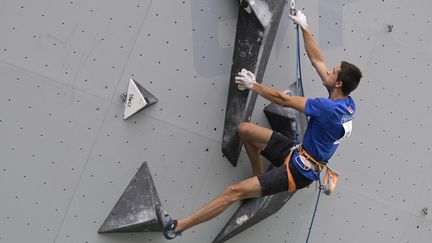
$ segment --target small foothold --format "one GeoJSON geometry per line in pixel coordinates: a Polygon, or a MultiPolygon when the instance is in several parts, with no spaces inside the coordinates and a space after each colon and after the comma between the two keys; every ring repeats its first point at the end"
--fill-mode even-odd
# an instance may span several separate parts
{"type": "Polygon", "coordinates": [[[248,221],[249,219],[248,215],[242,215],[241,217],[237,218],[236,223],[239,225],[241,225],[248,221]]]}
{"type": "Polygon", "coordinates": [[[422,210],[424,215],[428,215],[428,208],[426,207],[424,207],[423,210],[422,210]]]}
{"type": "Polygon", "coordinates": [[[392,24],[389,24],[387,27],[387,31],[389,32],[393,32],[392,31],[394,27],[392,24]]]}

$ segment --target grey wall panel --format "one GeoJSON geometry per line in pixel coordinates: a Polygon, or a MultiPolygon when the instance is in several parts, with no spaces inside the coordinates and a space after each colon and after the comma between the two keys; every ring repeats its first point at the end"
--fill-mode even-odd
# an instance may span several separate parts
{"type": "MultiPolygon", "coordinates": [[[[338,193],[335,197],[324,197],[320,204],[321,210],[318,211],[317,216],[319,220],[314,225],[314,232],[310,239],[311,242],[351,242],[355,243],[362,242],[399,242],[404,235],[404,231],[411,221],[411,215],[396,208],[381,203],[372,198],[365,197],[355,192],[346,191],[339,188],[338,193]]],[[[307,233],[307,228],[310,222],[306,222],[302,230],[305,236],[307,233]]],[[[297,239],[297,242],[304,242],[304,239],[297,239]]]]}
{"type": "Polygon", "coordinates": [[[366,192],[376,198],[382,199],[391,204],[396,204],[405,209],[409,210],[415,201],[415,195],[425,177],[429,176],[427,171],[430,165],[426,158],[430,152],[430,142],[425,132],[430,125],[431,116],[428,108],[429,102],[422,96],[414,97],[411,92],[417,89],[416,93],[429,83],[421,84],[428,73],[424,63],[428,60],[424,55],[409,51],[410,55],[418,57],[414,60],[397,52],[408,52],[404,46],[388,41],[376,48],[370,57],[371,64],[365,71],[367,75],[358,93],[362,99],[355,125],[362,131],[368,131],[368,133],[353,133],[353,143],[360,147],[356,150],[352,148],[341,150],[341,161],[351,161],[352,169],[346,168],[347,173],[354,172],[358,175],[348,176],[351,181],[350,186],[366,192]],[[413,90],[409,91],[405,85],[409,82],[413,83],[413,90]],[[371,157],[360,160],[356,159],[367,153],[371,157]],[[413,153],[419,155],[419,157],[413,156],[413,153]]]}
{"type": "Polygon", "coordinates": [[[429,221],[428,221],[423,218],[412,217],[410,223],[407,227],[406,232],[401,242],[406,242],[410,243],[415,242],[429,242],[432,232],[432,225],[429,219],[429,221]]]}
{"type": "MultiPolygon", "coordinates": [[[[0,242],[14,243],[29,242],[166,242],[160,233],[145,233],[97,235],[97,230],[143,161],[148,161],[160,198],[175,217],[186,216],[214,197],[228,185],[248,177],[251,172],[248,157],[242,152],[237,168],[233,168],[220,152],[221,141],[237,15],[237,0],[123,1],[18,1],[2,0],[0,4],[0,154],[0,242]],[[125,91],[130,76],[159,98],[159,102],[124,121],[120,94],[125,91]]],[[[358,90],[353,93],[358,105],[352,137],[341,145],[331,163],[342,175],[334,196],[322,197],[311,237],[311,242],[429,242],[432,236],[431,213],[423,215],[422,208],[431,208],[431,148],[432,104],[430,100],[432,65],[430,1],[297,1],[297,8],[305,11],[311,29],[323,49],[328,64],[332,66],[343,60],[351,61],[362,69],[364,76],[358,90]],[[388,32],[388,24],[393,25],[392,32],[388,32]]],[[[229,242],[304,242],[316,199],[315,185],[296,194],[279,212],[234,238],[229,242]]],[[[295,32],[285,10],[262,83],[283,90],[295,80],[295,32]]],[[[214,220],[185,232],[178,242],[211,242],[235,210],[234,206],[214,220]]],[[[306,95],[312,97],[327,96],[326,91],[302,50],[303,83],[306,95]]],[[[262,110],[268,101],[259,97],[251,121],[268,127],[262,110]]]]}
{"type": "Polygon", "coordinates": [[[412,212],[412,214],[420,218],[421,219],[426,220],[430,222],[432,218],[430,203],[432,200],[432,177],[428,176],[423,180],[419,190],[417,190],[416,201],[411,212],[412,212]],[[425,207],[427,211],[426,215],[423,210],[425,207]]]}
{"type": "Polygon", "coordinates": [[[42,1],[3,1],[3,7],[0,11],[0,28],[4,36],[0,41],[2,48],[0,54],[4,60],[39,74],[61,82],[76,89],[85,91],[103,98],[111,99],[113,93],[116,89],[124,67],[146,15],[151,1],[61,1],[46,0],[42,1]]]}
{"type": "Polygon", "coordinates": [[[68,206],[92,148],[98,130],[107,106],[102,100],[15,67],[1,61],[0,65],[1,75],[1,118],[0,129],[2,138],[0,142],[1,165],[1,185],[0,189],[2,204],[0,211],[1,237],[5,242],[27,242],[30,236],[34,242],[52,242],[63,218],[64,213],[68,211],[68,206]]]}
{"type": "Polygon", "coordinates": [[[234,43],[234,38],[235,34],[238,10],[238,5],[235,1],[227,0],[218,1],[204,0],[190,0],[191,21],[192,29],[193,59],[195,68],[198,73],[202,76],[210,78],[222,74],[230,73],[234,43]]]}
{"type": "MultiPolygon", "coordinates": [[[[242,171],[231,170],[230,165],[224,161],[219,151],[220,144],[213,141],[154,119],[142,114],[138,114],[132,119],[123,122],[122,115],[123,107],[115,105],[108,113],[98,139],[81,180],[62,228],[57,238],[57,242],[79,242],[87,240],[94,242],[107,242],[110,236],[94,234],[97,230],[143,161],[148,161],[159,196],[165,207],[178,217],[185,216],[197,208],[231,183],[241,176],[242,171]]],[[[188,237],[209,238],[213,233],[212,227],[204,226],[197,236],[196,234],[185,235],[184,240],[191,239],[188,237]]],[[[159,241],[164,237],[160,234],[147,233],[136,236],[137,241],[147,237],[159,241]]],[[[224,221],[220,222],[215,221],[214,223],[223,225],[224,221]]],[[[115,235],[114,239],[119,239],[115,235]]]]}
{"type": "Polygon", "coordinates": [[[148,17],[143,26],[142,31],[136,42],[135,48],[127,65],[116,95],[119,96],[127,87],[127,79],[132,76],[141,84],[157,97],[168,97],[159,100],[157,106],[148,110],[148,115],[205,136],[219,142],[221,140],[226,103],[229,74],[232,57],[232,48],[224,48],[231,51],[223,51],[224,55],[207,55],[220,52],[211,48],[220,48],[218,42],[219,37],[225,40],[229,37],[234,41],[235,31],[230,35],[224,32],[217,33],[226,29],[217,29],[215,23],[223,23],[231,21],[235,17],[236,2],[230,1],[222,1],[222,4],[211,3],[218,6],[214,9],[209,7],[197,10],[202,16],[198,22],[190,12],[204,3],[197,1],[180,1],[173,3],[173,8],[166,8],[166,2],[158,1],[153,3],[149,11],[148,17]],[[208,62],[212,62],[211,66],[224,71],[210,77],[199,74],[205,71],[208,62]],[[210,49],[205,45],[212,41],[210,49]]]}

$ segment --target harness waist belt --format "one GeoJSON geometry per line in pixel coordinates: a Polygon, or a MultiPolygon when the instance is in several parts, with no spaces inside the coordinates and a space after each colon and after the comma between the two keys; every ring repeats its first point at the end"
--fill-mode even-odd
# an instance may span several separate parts
{"type": "Polygon", "coordinates": [[[299,153],[299,157],[305,167],[306,168],[310,168],[315,171],[321,170],[316,166],[314,166],[316,165],[305,158],[305,157],[300,154],[299,153]]]}
{"type": "Polygon", "coordinates": [[[326,165],[326,164],[317,160],[311,155],[299,144],[292,148],[292,150],[293,150],[297,149],[300,157],[304,165],[310,168],[311,168],[315,171],[321,171],[326,165]]]}

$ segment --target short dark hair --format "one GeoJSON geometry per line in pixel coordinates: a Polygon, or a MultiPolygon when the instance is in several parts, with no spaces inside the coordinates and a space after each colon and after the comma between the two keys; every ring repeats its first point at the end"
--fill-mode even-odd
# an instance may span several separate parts
{"type": "Polygon", "coordinates": [[[345,95],[349,95],[352,91],[356,89],[362,77],[362,73],[358,67],[348,62],[344,61],[342,61],[340,67],[341,68],[337,78],[337,81],[341,81],[343,83],[342,87],[342,91],[345,95]]]}

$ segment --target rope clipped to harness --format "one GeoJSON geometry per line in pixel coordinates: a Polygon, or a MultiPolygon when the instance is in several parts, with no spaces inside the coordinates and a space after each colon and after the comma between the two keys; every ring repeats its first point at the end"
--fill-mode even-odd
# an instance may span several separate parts
{"type": "MultiPolygon", "coordinates": [[[[300,28],[298,24],[296,26],[296,80],[297,78],[296,87],[296,94],[298,97],[299,93],[300,85],[302,85],[301,67],[300,54],[300,28]]],[[[325,186],[323,187],[321,183],[321,179],[319,179],[319,189],[317,199],[308,232],[306,243],[308,243],[317,210],[322,189],[326,190],[325,191],[326,195],[330,195],[330,193],[334,190],[334,186],[325,186]]],[[[290,15],[294,15],[296,11],[295,6],[295,0],[290,0],[290,15]]],[[[338,173],[336,177],[332,174],[328,176],[326,172],[325,182],[333,181],[335,177],[337,182],[338,173]]],[[[295,142],[299,143],[298,125],[296,127],[295,142]]],[[[301,120],[297,112],[297,118],[296,116],[297,121],[301,120]]],[[[326,185],[330,185],[329,183],[325,183],[326,185]]],[[[328,169],[325,171],[329,171],[328,169]]],[[[292,153],[293,149],[291,152],[292,153]]],[[[303,91],[303,87],[302,88],[303,91]]]]}
{"type": "Polygon", "coordinates": [[[318,206],[321,193],[322,189],[323,188],[321,184],[321,180],[319,180],[319,189],[317,199],[314,210],[311,222],[309,228],[307,237],[306,242],[307,243],[308,243],[309,239],[313,224],[317,210],[318,206]]]}

